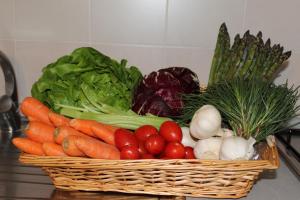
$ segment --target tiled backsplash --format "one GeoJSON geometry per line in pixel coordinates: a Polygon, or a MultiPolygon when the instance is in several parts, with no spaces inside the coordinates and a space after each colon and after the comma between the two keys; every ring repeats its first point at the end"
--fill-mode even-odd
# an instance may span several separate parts
{"type": "MultiPolygon", "coordinates": [[[[276,81],[282,82],[288,79],[290,83],[300,85],[300,34],[299,12],[300,0],[289,0],[285,1],[277,0],[149,0],[0,0],[0,50],[5,52],[11,60],[16,71],[20,100],[30,94],[31,85],[40,76],[42,68],[49,63],[54,61],[60,56],[70,53],[73,49],[83,46],[92,46],[104,53],[116,59],[126,58],[130,65],[136,65],[146,74],[161,67],[174,66],[187,66],[197,73],[201,82],[206,84],[208,75],[219,26],[225,21],[232,37],[237,33],[244,33],[248,28],[255,34],[259,29],[264,33],[264,39],[270,37],[275,42],[281,43],[288,50],[292,50],[293,54],[289,61],[288,67],[276,81]]],[[[3,76],[0,76],[0,95],[4,89],[3,76]]]]}

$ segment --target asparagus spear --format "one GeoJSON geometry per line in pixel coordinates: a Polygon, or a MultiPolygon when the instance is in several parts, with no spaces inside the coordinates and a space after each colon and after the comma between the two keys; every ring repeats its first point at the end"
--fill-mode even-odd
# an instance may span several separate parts
{"type": "Polygon", "coordinates": [[[249,30],[245,32],[243,36],[242,40],[244,43],[245,44],[240,55],[240,58],[239,65],[238,65],[234,75],[234,77],[238,77],[242,67],[243,67],[246,61],[247,57],[249,53],[249,44],[250,40],[249,35],[250,35],[250,31],[249,30]]]}
{"type": "Polygon", "coordinates": [[[239,41],[239,45],[236,50],[236,58],[233,62],[232,67],[233,70],[229,71],[229,74],[226,76],[233,78],[235,77],[236,73],[238,70],[244,54],[244,51],[246,43],[245,39],[241,38],[239,41]]]}
{"type": "Polygon", "coordinates": [[[266,75],[269,79],[273,79],[276,78],[277,74],[280,70],[281,64],[288,59],[291,55],[291,51],[287,51],[289,52],[285,52],[285,53],[280,55],[279,59],[274,63],[273,64],[271,67],[272,71],[271,69],[266,75]]]}
{"type": "Polygon", "coordinates": [[[263,55],[264,48],[263,50],[263,48],[264,44],[262,38],[262,33],[263,32],[259,31],[256,36],[257,43],[257,47],[256,54],[254,56],[254,60],[251,65],[250,68],[250,74],[248,78],[250,79],[254,79],[252,78],[257,77],[257,72],[259,67],[259,63],[261,62],[263,55]]]}
{"type": "Polygon", "coordinates": [[[274,57],[276,57],[277,52],[277,48],[278,48],[276,44],[274,45],[273,45],[270,51],[270,53],[268,57],[265,61],[263,67],[263,72],[262,74],[263,78],[267,80],[269,78],[266,75],[269,70],[270,70],[270,66],[272,61],[274,57]]]}
{"type": "Polygon", "coordinates": [[[222,48],[224,37],[224,33],[227,32],[227,28],[225,23],[223,23],[220,28],[219,31],[216,46],[214,53],[213,59],[212,61],[211,68],[210,72],[208,85],[212,84],[213,83],[218,69],[217,69],[219,64],[222,60],[222,55],[221,57],[222,52],[222,48]]]}
{"type": "Polygon", "coordinates": [[[268,58],[268,57],[271,52],[270,53],[271,48],[271,46],[270,48],[271,43],[270,39],[268,39],[263,46],[263,52],[261,58],[261,59],[258,66],[257,67],[257,75],[255,76],[261,77],[262,77],[262,76],[264,69],[264,64],[268,58]]]}
{"type": "Polygon", "coordinates": [[[257,38],[252,35],[249,35],[248,38],[249,43],[248,44],[249,47],[248,52],[247,58],[246,58],[243,66],[241,67],[239,75],[241,77],[247,78],[247,75],[249,78],[249,70],[251,65],[255,58],[253,57],[255,56],[258,43],[258,40],[255,39],[257,38]]]}
{"type": "Polygon", "coordinates": [[[283,48],[278,45],[277,45],[274,50],[274,54],[273,58],[265,70],[264,75],[263,75],[266,79],[270,79],[274,77],[275,75],[275,73],[279,67],[280,67],[281,63],[279,63],[279,61],[283,51],[283,48]]]}
{"type": "Polygon", "coordinates": [[[223,79],[226,79],[227,76],[227,80],[233,78],[233,73],[230,72],[236,72],[236,63],[239,62],[239,48],[241,44],[241,39],[239,34],[237,34],[234,39],[234,42],[231,49],[231,53],[228,60],[227,65],[227,72],[223,74],[223,79]]]}

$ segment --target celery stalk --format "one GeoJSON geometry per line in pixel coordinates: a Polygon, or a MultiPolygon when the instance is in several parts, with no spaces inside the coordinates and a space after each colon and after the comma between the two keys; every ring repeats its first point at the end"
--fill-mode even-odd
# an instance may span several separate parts
{"type": "Polygon", "coordinates": [[[97,113],[91,112],[81,111],[76,108],[67,107],[63,107],[60,111],[61,114],[70,117],[80,119],[85,119],[98,121],[103,123],[112,125],[117,126],[123,128],[130,129],[134,130],[143,125],[151,125],[157,128],[161,127],[160,126],[164,121],[171,120],[171,119],[163,117],[159,117],[152,115],[146,115],[142,116],[137,114],[133,112],[123,113],[118,114],[112,113],[113,114],[101,113],[97,113]]]}

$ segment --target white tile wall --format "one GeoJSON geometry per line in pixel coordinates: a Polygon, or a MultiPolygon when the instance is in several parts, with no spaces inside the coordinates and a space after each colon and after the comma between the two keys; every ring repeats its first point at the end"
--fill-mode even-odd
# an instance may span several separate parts
{"type": "Polygon", "coordinates": [[[299,24],[300,15],[299,11],[300,7],[300,0],[284,0],[286,1],[278,0],[248,0],[245,21],[245,28],[249,29],[255,33],[259,30],[261,30],[265,36],[265,38],[270,37],[274,42],[278,42],[286,47],[286,49],[300,51],[300,22],[299,24]]]}
{"type": "Polygon", "coordinates": [[[173,66],[183,66],[188,67],[195,71],[203,84],[207,82],[213,52],[219,27],[222,22],[226,23],[232,37],[237,33],[244,33],[248,28],[254,33],[261,29],[265,38],[271,37],[272,41],[280,43],[288,50],[292,50],[293,54],[286,69],[275,82],[280,83],[289,78],[289,82],[300,85],[300,23],[299,0],[288,0],[284,1],[278,0],[184,0],[25,0],[0,0],[0,49],[7,53],[14,63],[18,81],[20,97],[30,95],[30,89],[33,82],[40,76],[42,67],[63,55],[69,53],[76,47],[89,45],[116,59],[126,58],[130,65],[137,65],[145,74],[162,67],[173,66]]]}
{"type": "Polygon", "coordinates": [[[99,43],[145,44],[162,44],[164,40],[166,6],[166,0],[96,0],[92,0],[91,3],[92,38],[92,42],[99,43]]]}
{"type": "Polygon", "coordinates": [[[16,26],[16,39],[19,40],[44,41],[59,41],[63,42],[67,41],[84,42],[89,42],[89,6],[88,1],[84,0],[15,0],[16,2],[15,10],[16,26]]]}
{"type": "Polygon", "coordinates": [[[167,43],[171,45],[198,46],[213,49],[215,45],[218,30],[222,22],[225,22],[232,33],[242,32],[243,22],[245,0],[228,0],[224,1],[216,0],[170,0],[168,10],[168,20],[167,39],[167,43]]]}
{"type": "Polygon", "coordinates": [[[114,45],[94,44],[96,45],[91,45],[95,48],[107,55],[108,55],[113,58],[118,60],[125,59],[128,61],[128,66],[135,66],[139,67],[144,74],[146,74],[158,69],[166,66],[165,58],[164,53],[164,48],[162,47],[157,46],[127,45],[114,45]]]}
{"type": "Polygon", "coordinates": [[[14,1],[12,0],[0,0],[0,39],[13,39],[14,37],[14,1]]]}
{"type": "Polygon", "coordinates": [[[13,40],[1,40],[0,38],[0,51],[1,51],[7,56],[10,61],[13,61],[14,57],[15,41],[13,40]]]}
{"type": "Polygon", "coordinates": [[[300,63],[300,51],[294,51],[286,64],[286,68],[285,69],[276,80],[276,83],[285,83],[285,82],[288,78],[288,83],[298,85],[300,85],[300,69],[299,71],[300,63]]]}
{"type": "Polygon", "coordinates": [[[166,66],[179,66],[186,67],[192,70],[197,73],[199,79],[201,84],[207,84],[209,73],[211,63],[211,59],[213,55],[213,51],[208,49],[199,48],[187,47],[167,47],[169,48],[165,48],[166,64],[166,66]]]}

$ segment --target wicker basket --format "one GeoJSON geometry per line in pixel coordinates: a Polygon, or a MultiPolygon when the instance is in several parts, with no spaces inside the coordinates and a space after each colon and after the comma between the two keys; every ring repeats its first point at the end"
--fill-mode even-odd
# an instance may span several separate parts
{"type": "Polygon", "coordinates": [[[240,161],[229,161],[215,160],[211,161],[182,159],[174,160],[108,160],[73,157],[64,157],[36,156],[28,154],[21,154],[20,161],[23,163],[42,167],[48,173],[56,187],[61,189],[68,190],[101,191],[112,191],[128,193],[183,196],[198,197],[223,198],[239,198],[247,195],[255,181],[263,170],[268,169],[275,169],[279,167],[278,153],[276,147],[271,148],[266,145],[259,150],[262,160],[240,161]]]}

